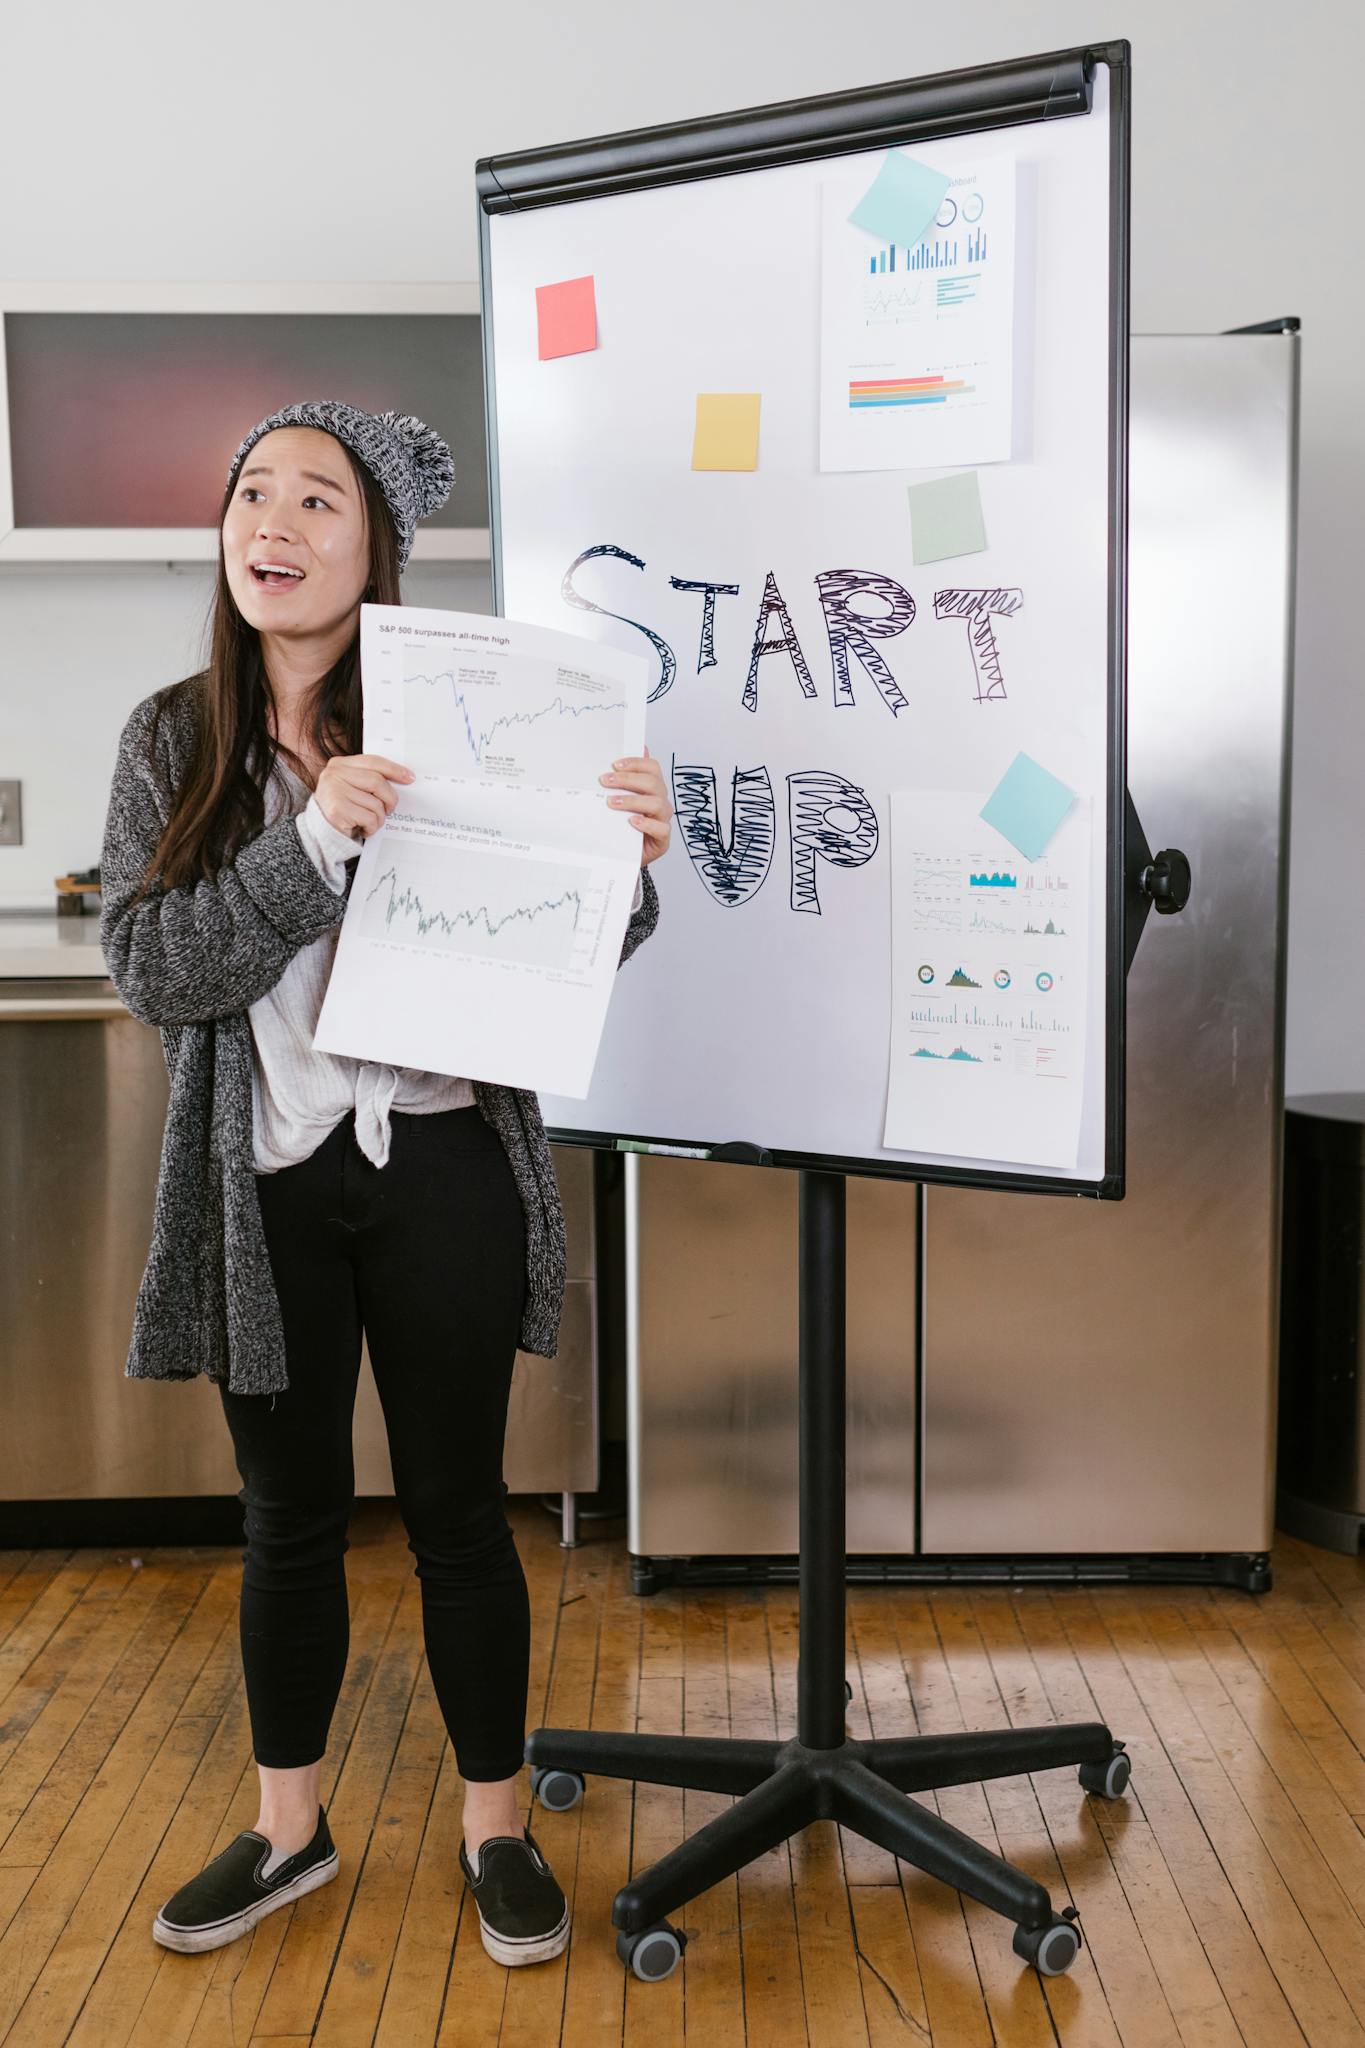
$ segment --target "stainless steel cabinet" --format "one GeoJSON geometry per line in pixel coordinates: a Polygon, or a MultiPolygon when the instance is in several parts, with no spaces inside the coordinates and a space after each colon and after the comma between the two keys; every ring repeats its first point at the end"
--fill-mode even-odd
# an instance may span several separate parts
{"type": "MultiPolygon", "coordinates": [[[[627,1155],[627,1266],[635,1277],[627,1301],[630,1438],[630,1551],[638,1555],[794,1552],[797,1544],[796,1415],[798,1177],[795,1172],[627,1155]]],[[[860,1552],[913,1549],[917,1483],[915,1374],[917,1187],[903,1183],[851,1178],[847,1185],[849,1407],[848,1413],[849,1547],[860,1552]]]]}
{"type": "MultiPolygon", "coordinates": [[[[1183,916],[1150,919],[1129,980],[1127,1198],[1120,1204],[849,1179],[849,1552],[909,1556],[1264,1552],[1272,1536],[1298,335],[1138,336],[1133,340],[1129,784],[1152,846],[1180,845],[1193,861],[1194,895],[1183,916]]],[[[634,1165],[630,1549],[641,1559],[790,1553],[796,1542],[796,1174],[641,1157],[634,1165]]]]}
{"type": "Polygon", "coordinates": [[[1133,349],[1129,786],[1151,845],[1177,844],[1192,860],[1193,895],[1182,916],[1150,919],[1129,976],[1127,1196],[1120,1205],[936,1188],[926,1190],[923,1545],[927,1551],[1265,1551],[1272,1540],[1277,1340],[1297,338],[1293,334],[1136,338],[1133,349]]]}
{"type": "MultiPolygon", "coordinates": [[[[0,1498],[51,1501],[235,1494],[239,1485],[216,1389],[206,1378],[166,1384],[125,1378],[123,1372],[137,1288],[145,1261],[169,1085],[158,1033],[129,1015],[107,978],[0,979],[0,1498]]],[[[504,1473],[512,1491],[582,1492],[598,1485],[598,1453],[592,1155],[580,1148],[553,1148],[566,1213],[570,1271],[559,1352],[554,1360],[519,1354],[515,1371],[504,1473]]],[[[355,1414],[356,1487],[360,1495],[392,1493],[386,1434],[365,1350],[355,1414]]]]}

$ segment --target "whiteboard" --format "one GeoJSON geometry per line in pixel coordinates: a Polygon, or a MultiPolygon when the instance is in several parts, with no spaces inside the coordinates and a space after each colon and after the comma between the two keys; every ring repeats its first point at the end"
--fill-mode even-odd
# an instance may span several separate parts
{"type": "Polygon", "coordinates": [[[484,327],[496,609],[507,617],[573,629],[650,659],[646,738],[679,802],[678,773],[713,770],[721,839],[760,769],[773,793],[774,847],[759,884],[727,898],[675,834],[667,856],[650,866],[661,899],[658,929],[619,974],[587,1098],[540,1097],[552,1137],[591,1143],[641,1142],[864,1173],[1114,1196],[1122,1193],[1123,462],[1126,427],[1126,49],[1079,53],[1089,111],[997,124],[1012,66],[878,89],[876,131],[849,144],[849,95],[728,117],[724,123],[611,138],[481,164],[484,327]],[[886,1147],[891,977],[890,792],[904,787],[990,793],[1021,749],[1077,790],[1090,811],[1085,1053],[1074,1166],[886,1147]],[[951,174],[1006,151],[1014,158],[1017,213],[1011,457],[978,465],[989,542],[985,553],[914,566],[906,486],[942,471],[820,469],[821,188],[841,180],[854,204],[888,145],[911,140],[916,159],[951,174]],[[841,700],[818,577],[839,569],[887,577],[914,598],[914,622],[876,644],[904,700],[897,711],[855,658],[841,700]],[[875,852],[852,866],[821,859],[798,909],[790,778],[826,771],[863,791],[882,828],[875,852]],[[753,472],[691,470],[695,397],[702,392],[761,392],[761,453],[753,472]],[[589,274],[596,280],[597,348],[544,361],[538,357],[536,287],[589,274]],[[935,613],[935,593],[963,585],[1021,591],[1019,609],[993,620],[1000,679],[985,695],[967,624],[935,613]],[[745,701],[753,650],[769,576],[781,592],[814,691],[804,689],[790,653],[763,656],[745,701]],[[958,106],[980,79],[984,116],[953,134],[935,105],[958,106]],[[709,598],[685,584],[739,586],[709,598]]]}

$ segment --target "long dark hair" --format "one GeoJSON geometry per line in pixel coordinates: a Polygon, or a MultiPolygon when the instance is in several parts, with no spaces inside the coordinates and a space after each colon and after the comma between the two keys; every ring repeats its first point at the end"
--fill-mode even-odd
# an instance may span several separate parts
{"type": "MultiPolygon", "coordinates": [[[[141,899],[157,873],[165,890],[215,876],[219,868],[264,828],[264,789],[276,751],[285,755],[305,781],[312,779],[296,753],[271,739],[267,715],[272,695],[256,629],[241,615],[227,580],[221,528],[238,481],[235,474],[224,493],[218,516],[219,540],[216,584],[208,630],[210,652],[204,670],[161,693],[148,737],[154,766],[158,724],[172,690],[192,689],[195,700],[195,735],[190,757],[178,786],[170,793],[171,813],[133,901],[141,899]]],[[[362,709],[358,613],[352,642],[315,685],[303,709],[302,723],[315,751],[326,757],[361,751],[362,709]]],[[[387,501],[369,469],[341,442],[362,498],[369,546],[369,576],[363,599],[392,606],[401,603],[397,536],[387,501]]]]}

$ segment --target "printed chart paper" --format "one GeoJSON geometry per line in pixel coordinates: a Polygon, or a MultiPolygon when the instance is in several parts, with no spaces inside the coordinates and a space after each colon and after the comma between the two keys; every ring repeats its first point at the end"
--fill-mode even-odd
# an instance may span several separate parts
{"type": "Polygon", "coordinates": [[[581,1098],[588,1093],[640,865],[641,837],[598,780],[616,758],[643,752],[648,660],[568,633],[479,615],[415,607],[361,606],[364,748],[415,770],[385,822],[363,844],[314,1041],[317,1050],[581,1098]]]}
{"type": "Polygon", "coordinates": [[[889,1086],[884,1141],[886,1146],[958,1157],[1068,1167],[1076,1165],[1085,1060],[1089,929],[1090,803],[1079,798],[1040,859],[1029,861],[979,816],[982,794],[914,789],[892,791],[892,1007],[889,1086]]]}
{"type": "Polygon", "coordinates": [[[955,467],[1009,459],[1011,453],[1014,307],[1015,157],[1005,152],[953,174],[933,222],[913,247],[878,241],[847,218],[867,174],[855,167],[822,184],[820,468],[825,471],[955,467]]]}

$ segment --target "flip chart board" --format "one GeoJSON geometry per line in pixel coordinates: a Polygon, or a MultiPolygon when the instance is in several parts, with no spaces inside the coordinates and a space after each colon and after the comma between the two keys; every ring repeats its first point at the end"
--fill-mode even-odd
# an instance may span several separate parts
{"type": "Polygon", "coordinates": [[[540,1098],[551,1134],[562,1141],[661,1145],[793,1166],[1115,1197],[1122,1195],[1124,662],[1129,46],[1116,43],[491,158],[477,166],[496,610],[508,617],[575,630],[648,659],[647,743],[663,767],[675,813],[671,850],[651,867],[662,905],[658,930],[618,977],[588,1096],[540,1098]],[[595,314],[556,355],[543,342],[556,286],[595,314]]]}

